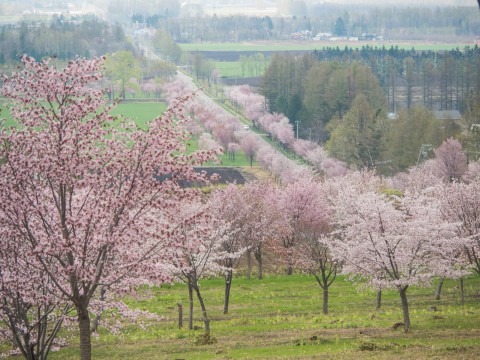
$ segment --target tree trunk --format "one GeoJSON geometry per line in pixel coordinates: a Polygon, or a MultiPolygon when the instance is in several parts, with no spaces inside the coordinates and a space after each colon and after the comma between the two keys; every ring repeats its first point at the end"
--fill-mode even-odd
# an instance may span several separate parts
{"type": "Polygon", "coordinates": [[[232,269],[228,269],[225,276],[225,294],[224,305],[224,309],[223,313],[226,314],[228,314],[229,301],[231,285],[232,280],[233,276],[232,269]]]}
{"type": "Polygon", "coordinates": [[[208,318],[208,317],[205,305],[198,286],[194,284],[194,288],[197,295],[198,300],[199,300],[202,311],[202,315],[205,328],[205,335],[210,335],[210,321],[208,318]]]}
{"type": "Polygon", "coordinates": [[[87,307],[76,307],[78,318],[80,334],[80,356],[81,360],[91,360],[91,342],[90,323],[90,319],[87,307]]]}
{"type": "Polygon", "coordinates": [[[376,308],[377,310],[381,308],[382,293],[382,289],[380,287],[377,292],[376,303],[376,308]]]}
{"type": "Polygon", "coordinates": [[[181,303],[177,303],[178,311],[178,328],[181,329],[182,329],[183,325],[183,307],[181,303]]]}
{"type": "MultiPolygon", "coordinates": [[[[96,315],[92,326],[91,333],[93,333],[97,332],[101,317],[101,316],[103,309],[103,305],[99,313],[96,315]]],[[[101,291],[100,301],[105,302],[106,298],[106,288],[102,288],[101,291]]]]}
{"type": "Polygon", "coordinates": [[[252,266],[252,260],[251,251],[249,248],[246,252],[247,260],[247,275],[246,273],[247,279],[249,279],[251,278],[252,266]]]}
{"type": "Polygon", "coordinates": [[[463,277],[460,278],[460,282],[461,298],[461,305],[464,306],[464,286],[463,277]]]}
{"type": "Polygon", "coordinates": [[[402,307],[404,319],[404,330],[406,333],[410,331],[410,323],[409,312],[407,296],[406,292],[408,288],[408,286],[406,287],[401,287],[399,290],[400,295],[402,304],[402,307]]]}
{"type": "Polygon", "coordinates": [[[261,247],[262,246],[258,246],[254,253],[257,261],[258,267],[258,279],[261,280],[263,279],[263,259],[261,247]]]}
{"type": "Polygon", "coordinates": [[[324,288],[323,293],[323,314],[328,314],[328,288],[324,288]]]}
{"type": "Polygon", "coordinates": [[[292,275],[293,273],[293,266],[290,264],[289,263],[287,270],[287,275],[292,275]]]}
{"type": "Polygon", "coordinates": [[[188,284],[189,296],[189,330],[192,330],[193,328],[193,304],[193,289],[191,284],[188,284]]]}
{"type": "Polygon", "coordinates": [[[444,282],[444,277],[442,277],[441,276],[440,281],[436,290],[435,296],[435,300],[440,300],[442,287],[444,282]]]}

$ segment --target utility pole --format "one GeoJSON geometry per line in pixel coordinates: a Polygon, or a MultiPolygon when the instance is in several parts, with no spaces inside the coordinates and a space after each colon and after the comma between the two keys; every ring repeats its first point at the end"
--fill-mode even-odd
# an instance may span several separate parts
{"type": "Polygon", "coordinates": [[[296,125],[296,138],[298,141],[299,133],[299,121],[295,121],[296,125]]]}

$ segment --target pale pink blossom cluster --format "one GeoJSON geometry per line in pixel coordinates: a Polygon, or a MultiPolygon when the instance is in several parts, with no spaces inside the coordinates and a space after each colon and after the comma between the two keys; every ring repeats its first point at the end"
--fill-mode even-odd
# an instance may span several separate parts
{"type": "Polygon", "coordinates": [[[178,78],[164,84],[163,84],[162,88],[162,92],[168,104],[173,104],[174,101],[180,98],[184,98],[186,96],[192,96],[192,91],[186,86],[185,82],[178,78]]]}
{"type": "Polygon", "coordinates": [[[147,79],[149,80],[144,80],[141,85],[141,88],[142,92],[148,96],[150,96],[150,94],[155,94],[155,97],[158,99],[162,90],[162,84],[154,79],[147,79]]]}
{"type": "Polygon", "coordinates": [[[247,118],[252,121],[255,126],[258,126],[258,121],[261,116],[266,112],[266,103],[265,98],[261,95],[253,92],[248,85],[243,85],[241,86],[230,87],[224,89],[225,95],[229,99],[234,102],[243,109],[247,118]]]}

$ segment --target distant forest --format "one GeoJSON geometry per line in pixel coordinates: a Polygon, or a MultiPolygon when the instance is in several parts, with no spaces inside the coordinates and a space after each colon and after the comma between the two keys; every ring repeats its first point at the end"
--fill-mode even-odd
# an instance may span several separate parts
{"type": "MultiPolygon", "coordinates": [[[[415,105],[422,105],[431,110],[458,110],[463,113],[470,99],[480,97],[480,50],[477,46],[441,52],[406,50],[397,47],[383,48],[364,46],[359,49],[347,48],[327,48],[323,50],[315,50],[313,54],[314,59],[321,62],[335,62],[341,64],[349,64],[355,61],[360,61],[368,66],[384,91],[387,99],[387,110],[393,112],[399,108],[409,108],[415,105]]],[[[291,89],[298,88],[303,95],[304,90],[303,81],[309,81],[298,76],[293,69],[298,68],[297,62],[301,63],[305,73],[313,63],[302,58],[288,59],[292,55],[280,55],[275,57],[266,73],[264,91],[267,97],[271,110],[277,110],[277,104],[286,104],[278,97],[287,95],[293,96],[291,89]],[[279,78],[284,77],[283,84],[272,85],[272,77],[279,78]],[[276,62],[290,63],[280,67],[285,74],[280,74],[276,62]],[[282,88],[279,93],[274,88],[282,88]]],[[[341,107],[337,107],[337,111],[341,114],[341,107]]]]}
{"type": "Polygon", "coordinates": [[[319,4],[314,6],[307,12],[289,17],[258,17],[236,16],[223,17],[211,16],[169,17],[164,14],[148,15],[137,13],[131,17],[131,21],[135,23],[162,27],[176,42],[222,41],[283,40],[291,38],[293,33],[305,31],[310,32],[312,37],[319,33],[331,33],[337,36],[359,37],[365,34],[375,34],[383,36],[387,39],[400,39],[441,41],[452,40],[459,36],[480,36],[480,20],[477,7],[438,7],[434,8],[418,7],[400,7],[382,8],[353,6],[346,9],[343,5],[319,4]]]}
{"type": "Polygon", "coordinates": [[[133,45],[127,40],[123,28],[118,24],[113,25],[92,16],[66,20],[63,16],[55,16],[49,24],[40,23],[34,24],[25,22],[15,25],[3,26],[0,30],[0,64],[9,63],[19,61],[19,55],[26,54],[38,59],[48,56],[64,60],[72,59],[78,56],[89,58],[93,56],[99,56],[120,50],[127,50],[134,51],[133,45]]]}
{"type": "Polygon", "coordinates": [[[476,46],[459,50],[439,52],[364,47],[360,50],[332,48],[301,56],[278,54],[273,56],[263,78],[262,92],[265,97],[269,111],[285,114],[295,128],[299,129],[300,137],[324,144],[329,154],[354,166],[376,167],[385,174],[407,169],[418,160],[420,147],[428,143],[430,148],[439,145],[445,139],[451,137],[461,138],[470,155],[476,158],[480,149],[480,134],[476,131],[480,110],[480,49],[476,46]]]}

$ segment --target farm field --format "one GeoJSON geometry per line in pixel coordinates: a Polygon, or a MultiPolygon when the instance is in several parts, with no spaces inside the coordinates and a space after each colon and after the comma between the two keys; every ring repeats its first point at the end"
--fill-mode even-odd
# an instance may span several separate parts
{"type": "MultiPolygon", "coordinates": [[[[398,294],[393,291],[384,291],[382,309],[375,310],[375,291],[359,291],[343,277],[339,277],[331,287],[328,316],[321,313],[322,292],[312,276],[297,274],[291,276],[268,276],[263,280],[234,277],[230,305],[230,314],[222,314],[224,283],[222,277],[201,281],[202,292],[211,320],[212,334],[218,342],[210,345],[195,345],[196,338],[203,333],[201,329],[194,331],[188,330],[188,291],[184,285],[179,284],[144,290],[145,299],[128,300],[130,306],[151,311],[162,316],[162,320],[150,324],[146,330],[128,324],[117,336],[102,332],[99,338],[93,342],[93,358],[98,359],[247,359],[362,359],[474,359],[480,351],[480,280],[477,276],[465,280],[466,303],[461,307],[458,281],[447,281],[444,286],[441,301],[434,301],[434,288],[409,288],[408,293],[411,312],[412,331],[406,335],[401,329],[393,330],[392,325],[402,321],[401,305],[398,294]],[[177,302],[184,305],[184,328],[177,329],[177,302]],[[438,311],[428,311],[434,305],[438,311]]],[[[52,354],[51,359],[79,359],[76,344],[52,354]]],[[[203,327],[200,309],[195,301],[194,326],[203,327]]]]}
{"type": "Polygon", "coordinates": [[[217,52],[221,51],[230,52],[259,52],[282,51],[305,51],[318,49],[322,49],[328,47],[338,47],[343,48],[346,46],[356,48],[360,48],[367,45],[375,47],[380,47],[384,46],[388,48],[397,46],[401,49],[406,49],[410,50],[413,46],[417,50],[430,50],[434,51],[445,50],[450,50],[467,46],[474,46],[474,44],[461,43],[443,43],[407,42],[349,42],[291,41],[283,42],[253,42],[231,43],[219,43],[207,42],[199,43],[177,44],[185,51],[213,51],[217,52]]]}

